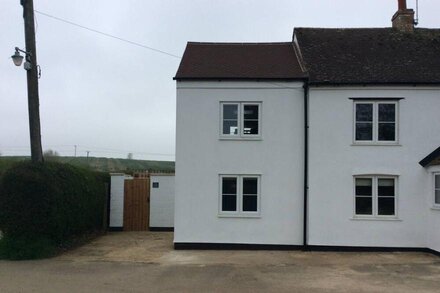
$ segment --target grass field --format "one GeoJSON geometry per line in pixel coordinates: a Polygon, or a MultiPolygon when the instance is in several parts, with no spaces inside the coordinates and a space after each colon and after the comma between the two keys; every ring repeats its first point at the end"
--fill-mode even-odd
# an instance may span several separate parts
{"type": "MultiPolygon", "coordinates": [[[[157,171],[174,172],[174,162],[170,161],[157,161],[137,160],[91,157],[59,157],[52,157],[51,159],[64,163],[68,163],[77,166],[88,167],[94,170],[106,172],[128,172],[136,170],[144,170],[157,171]]],[[[17,156],[13,157],[0,157],[0,173],[16,162],[31,159],[28,157],[17,156]]]]}

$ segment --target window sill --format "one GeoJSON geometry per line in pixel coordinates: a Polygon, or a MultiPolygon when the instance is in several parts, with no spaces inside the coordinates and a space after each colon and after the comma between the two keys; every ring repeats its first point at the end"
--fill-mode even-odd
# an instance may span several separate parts
{"type": "Polygon", "coordinates": [[[371,143],[365,142],[358,142],[360,143],[355,142],[350,145],[352,146],[400,146],[398,147],[402,146],[401,144],[397,143],[392,143],[372,142],[371,143]]]}
{"type": "Polygon", "coordinates": [[[431,207],[431,210],[436,210],[440,211],[440,206],[436,205],[435,205],[431,207]]]}
{"type": "Polygon", "coordinates": [[[365,217],[358,216],[350,218],[350,220],[357,221],[402,221],[402,220],[396,217],[365,217]]]}
{"type": "Polygon", "coordinates": [[[261,215],[259,214],[218,214],[218,217],[221,218],[261,218],[261,215]]]}
{"type": "Polygon", "coordinates": [[[263,140],[262,137],[220,137],[219,140],[230,141],[261,141],[263,140]]]}

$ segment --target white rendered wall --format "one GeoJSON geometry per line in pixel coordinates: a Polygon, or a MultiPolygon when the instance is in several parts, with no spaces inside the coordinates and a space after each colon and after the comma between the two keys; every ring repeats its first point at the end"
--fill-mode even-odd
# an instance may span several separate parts
{"type": "Polygon", "coordinates": [[[429,172],[417,163],[440,145],[440,89],[407,87],[395,88],[363,88],[312,88],[310,92],[309,189],[309,236],[308,243],[312,245],[398,247],[428,247],[428,227],[437,227],[431,230],[430,246],[440,248],[439,211],[431,211],[426,202],[431,193],[426,190],[430,180],[429,172]],[[399,146],[353,146],[353,101],[349,97],[404,97],[399,103],[399,146]],[[397,211],[398,215],[396,220],[357,220],[353,218],[354,213],[353,176],[357,174],[382,174],[399,175],[397,191],[398,195],[397,211]]]}
{"type": "Polygon", "coordinates": [[[304,133],[303,94],[302,83],[292,82],[224,82],[177,82],[177,126],[176,149],[176,184],[175,227],[174,242],[265,244],[301,245],[303,229],[303,139],[304,133]],[[261,218],[226,218],[218,216],[219,206],[219,174],[261,174],[261,218]],[[219,139],[221,101],[243,101],[262,102],[262,141],[235,141],[219,139]]]}
{"type": "Polygon", "coordinates": [[[429,227],[428,232],[428,248],[435,250],[440,253],[440,210],[438,210],[430,208],[428,212],[429,212],[428,217],[428,223],[429,227]]]}
{"type": "Polygon", "coordinates": [[[175,187],[175,178],[174,174],[172,175],[151,175],[150,178],[150,227],[165,228],[169,228],[174,227],[174,209],[175,187]],[[159,188],[153,188],[153,183],[156,182],[159,184],[159,188]]]}
{"type": "Polygon", "coordinates": [[[111,174],[111,179],[110,202],[110,220],[109,227],[123,227],[123,217],[124,195],[124,186],[125,174],[111,174]]]}

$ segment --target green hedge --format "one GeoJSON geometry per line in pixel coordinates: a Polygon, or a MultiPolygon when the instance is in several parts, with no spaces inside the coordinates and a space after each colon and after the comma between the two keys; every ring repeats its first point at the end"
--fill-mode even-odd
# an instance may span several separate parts
{"type": "Polygon", "coordinates": [[[0,257],[3,250],[3,258],[35,258],[48,256],[48,250],[55,250],[78,236],[89,233],[104,230],[103,221],[105,205],[107,199],[105,185],[110,180],[108,175],[56,162],[34,163],[28,161],[16,164],[5,172],[0,179],[0,229],[3,233],[3,237],[0,241],[0,257]]]}

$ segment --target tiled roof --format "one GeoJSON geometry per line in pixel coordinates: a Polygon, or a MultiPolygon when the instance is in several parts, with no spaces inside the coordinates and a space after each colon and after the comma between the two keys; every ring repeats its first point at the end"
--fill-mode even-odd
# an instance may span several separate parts
{"type": "Polygon", "coordinates": [[[353,29],[296,28],[294,32],[303,58],[303,64],[309,74],[310,82],[318,84],[434,84],[440,83],[440,29],[415,29],[414,33],[403,33],[391,28],[353,29]]]}
{"type": "Polygon", "coordinates": [[[294,50],[292,42],[278,43],[200,43],[188,42],[186,49],[175,77],[176,80],[193,79],[249,79],[253,80],[264,79],[284,79],[288,80],[304,78],[306,76],[301,69],[299,62],[294,50]]]}
{"type": "Polygon", "coordinates": [[[439,165],[440,163],[440,147],[439,147],[431,153],[419,162],[420,165],[424,167],[428,166],[432,164],[439,165]]]}

